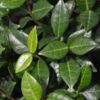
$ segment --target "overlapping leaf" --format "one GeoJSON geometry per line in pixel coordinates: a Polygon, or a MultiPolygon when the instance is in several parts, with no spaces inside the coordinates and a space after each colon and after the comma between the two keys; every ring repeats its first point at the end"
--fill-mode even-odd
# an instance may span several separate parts
{"type": "Polygon", "coordinates": [[[34,20],[38,20],[42,18],[48,14],[48,12],[54,7],[46,0],[38,0],[36,4],[33,5],[32,15],[34,19],[34,20]]]}
{"type": "Polygon", "coordinates": [[[66,44],[62,42],[58,41],[54,41],[50,43],[45,47],[44,47],[42,51],[39,52],[39,55],[42,55],[49,58],[54,59],[60,59],[64,57],[67,53],[68,52],[68,48],[66,44]]]}
{"type": "Polygon", "coordinates": [[[76,83],[78,80],[80,73],[80,65],[79,67],[78,63],[77,63],[73,60],[71,59],[69,60],[65,63],[60,64],[60,74],[63,80],[65,81],[69,88],[69,91],[73,91],[73,88],[76,83]]]}
{"type": "Polygon", "coordinates": [[[53,30],[54,34],[58,37],[62,35],[65,31],[67,28],[68,27],[70,14],[69,11],[63,1],[64,0],[59,0],[52,13],[51,22],[51,23],[53,30]]]}
{"type": "Polygon", "coordinates": [[[40,100],[42,95],[42,89],[39,83],[27,72],[25,72],[22,78],[21,84],[21,88],[23,95],[24,96],[26,100],[40,100]]]}

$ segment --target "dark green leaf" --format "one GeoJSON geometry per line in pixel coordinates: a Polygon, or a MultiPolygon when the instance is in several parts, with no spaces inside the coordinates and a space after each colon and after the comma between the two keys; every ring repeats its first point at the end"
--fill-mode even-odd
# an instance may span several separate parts
{"type": "Polygon", "coordinates": [[[34,19],[34,20],[38,20],[42,18],[48,14],[48,12],[54,7],[46,0],[38,0],[36,4],[33,5],[32,15],[34,19]]]}
{"type": "Polygon", "coordinates": [[[78,7],[79,11],[81,11],[90,10],[94,5],[96,1],[97,0],[76,0],[76,3],[78,7]]]}
{"type": "Polygon", "coordinates": [[[32,75],[37,78],[41,79],[46,82],[47,85],[49,81],[49,70],[47,65],[41,58],[39,61],[38,59],[37,65],[33,68],[32,75]]]}
{"type": "Polygon", "coordinates": [[[87,31],[88,31],[96,26],[99,21],[99,17],[95,12],[91,11],[85,11],[83,12],[79,15],[78,20],[84,27],[86,30],[87,31]]]}
{"type": "Polygon", "coordinates": [[[85,54],[95,48],[97,45],[94,41],[89,38],[85,37],[76,37],[78,38],[73,38],[73,42],[72,39],[69,44],[69,47],[72,52],[78,55],[81,55],[85,54]]]}
{"type": "Polygon", "coordinates": [[[54,92],[49,94],[47,100],[73,100],[69,95],[68,96],[66,92],[68,91],[62,90],[57,90],[54,92]]]}
{"type": "Polygon", "coordinates": [[[54,41],[50,43],[45,47],[44,48],[43,50],[39,52],[39,55],[42,55],[49,58],[54,59],[60,59],[64,57],[67,53],[68,52],[68,48],[66,44],[62,42],[58,41],[54,41]]]}
{"type": "Polygon", "coordinates": [[[16,31],[12,33],[11,30],[9,33],[9,37],[10,45],[16,53],[21,54],[28,51],[27,44],[26,46],[27,38],[27,34],[25,34],[25,33],[21,31],[18,31],[14,30],[16,31]]]}
{"type": "Polygon", "coordinates": [[[4,80],[6,81],[2,81],[0,84],[0,90],[5,93],[5,94],[10,96],[12,94],[14,87],[16,84],[16,82],[9,80],[10,81],[4,80]]]}
{"type": "Polygon", "coordinates": [[[5,49],[1,44],[0,47],[0,55],[5,49]]]}
{"type": "Polygon", "coordinates": [[[42,89],[39,83],[27,72],[25,72],[23,76],[21,84],[21,88],[23,95],[26,99],[27,100],[40,100],[42,95],[42,89]]]}
{"type": "Polygon", "coordinates": [[[86,63],[84,63],[82,67],[82,70],[80,83],[78,87],[78,91],[82,90],[83,89],[89,85],[91,81],[92,77],[92,70],[88,64],[86,63]]]}
{"type": "Polygon", "coordinates": [[[18,73],[24,70],[28,67],[29,67],[30,63],[31,65],[32,59],[32,54],[30,53],[25,53],[21,55],[16,63],[16,70],[15,68],[16,73],[18,73]]]}
{"type": "Polygon", "coordinates": [[[100,86],[98,85],[93,86],[92,88],[88,89],[82,93],[85,97],[87,100],[99,100],[100,98],[100,86]]]}
{"type": "Polygon", "coordinates": [[[73,88],[76,83],[78,80],[80,73],[80,66],[78,65],[79,64],[74,61],[75,60],[70,59],[72,60],[69,60],[65,63],[60,64],[60,74],[63,80],[65,81],[69,88],[69,91],[73,91],[73,88]]]}
{"type": "Polygon", "coordinates": [[[36,27],[34,27],[31,31],[28,36],[28,41],[27,42],[29,51],[32,53],[36,53],[35,52],[37,48],[38,40],[36,27]]]}
{"type": "Polygon", "coordinates": [[[64,0],[59,0],[52,13],[51,22],[51,23],[53,30],[54,34],[58,37],[62,35],[64,33],[68,26],[69,22],[69,18],[70,16],[69,11],[65,5],[63,1],[64,0]]]}

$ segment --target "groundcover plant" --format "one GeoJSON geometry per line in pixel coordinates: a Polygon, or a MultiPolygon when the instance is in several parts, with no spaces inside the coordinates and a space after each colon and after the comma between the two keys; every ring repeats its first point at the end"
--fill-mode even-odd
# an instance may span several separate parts
{"type": "Polygon", "coordinates": [[[100,0],[0,0],[0,100],[99,100],[100,98],[100,22],[100,0]]]}

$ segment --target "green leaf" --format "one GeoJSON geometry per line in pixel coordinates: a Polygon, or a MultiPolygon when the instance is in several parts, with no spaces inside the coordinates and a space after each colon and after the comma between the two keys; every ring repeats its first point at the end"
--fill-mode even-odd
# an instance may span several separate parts
{"type": "Polygon", "coordinates": [[[47,100],[73,100],[69,95],[68,96],[66,92],[68,91],[62,90],[58,90],[54,91],[54,92],[49,94],[47,100]]]}
{"type": "Polygon", "coordinates": [[[39,55],[42,55],[49,58],[54,59],[60,59],[64,57],[67,53],[68,52],[68,48],[66,44],[62,42],[58,41],[54,41],[50,43],[45,47],[44,47],[42,51],[39,52],[39,55]]]}
{"type": "Polygon", "coordinates": [[[92,77],[92,70],[89,65],[90,64],[84,63],[82,67],[82,70],[80,83],[78,87],[78,91],[82,90],[83,89],[89,85],[91,81],[92,77]]]}
{"type": "Polygon", "coordinates": [[[0,8],[0,19],[4,16],[9,12],[9,10],[2,8],[0,8]]]}
{"type": "Polygon", "coordinates": [[[25,72],[22,78],[21,85],[21,87],[22,93],[25,98],[25,99],[30,100],[40,100],[42,95],[42,89],[39,83],[27,72],[25,72]]]}
{"type": "Polygon", "coordinates": [[[72,52],[78,55],[82,55],[85,54],[95,48],[97,45],[94,41],[89,38],[80,36],[80,37],[73,38],[73,42],[72,39],[70,43],[69,42],[69,47],[71,51],[72,52]]]}
{"type": "Polygon", "coordinates": [[[80,75],[80,68],[79,64],[74,61],[74,60],[71,59],[69,60],[65,63],[60,64],[60,74],[63,80],[65,81],[69,88],[69,91],[73,91],[73,88],[76,83],[77,82],[80,75]]]}
{"type": "Polygon", "coordinates": [[[5,49],[0,43],[0,55],[5,49]]]}
{"type": "Polygon", "coordinates": [[[14,9],[19,7],[23,5],[25,1],[26,0],[1,0],[0,3],[1,6],[0,7],[3,8],[14,9]]]}
{"type": "Polygon", "coordinates": [[[100,98],[100,86],[98,85],[93,86],[92,88],[88,89],[82,93],[85,97],[87,100],[99,100],[100,98]]]}
{"type": "Polygon", "coordinates": [[[51,22],[51,23],[53,30],[54,34],[58,37],[62,35],[65,31],[67,28],[68,27],[70,14],[69,11],[63,1],[64,0],[59,0],[52,13],[51,22]]]}
{"type": "Polygon", "coordinates": [[[76,0],[76,4],[79,10],[79,11],[83,11],[90,10],[94,5],[96,1],[97,0],[76,0]]]}
{"type": "Polygon", "coordinates": [[[29,51],[32,53],[34,53],[36,51],[38,42],[37,33],[36,27],[34,27],[31,31],[28,36],[28,41],[27,42],[29,51]]]}
{"type": "Polygon", "coordinates": [[[47,85],[49,81],[49,70],[47,65],[41,58],[39,61],[38,59],[37,65],[33,68],[32,75],[37,78],[41,80],[41,79],[46,82],[47,85]]]}
{"type": "Polygon", "coordinates": [[[39,49],[40,49],[49,43],[52,42],[58,38],[55,37],[46,37],[42,38],[39,42],[39,49]]]}
{"type": "Polygon", "coordinates": [[[32,54],[30,53],[25,53],[21,55],[16,63],[16,70],[15,68],[16,73],[18,73],[24,70],[28,67],[29,67],[30,63],[31,65],[32,59],[32,54]]]}
{"type": "Polygon", "coordinates": [[[15,52],[19,54],[21,54],[28,51],[27,44],[26,46],[27,42],[26,44],[27,40],[27,34],[21,31],[18,31],[14,29],[13,31],[14,31],[13,33],[10,29],[9,34],[9,39],[10,45],[15,52]]]}
{"type": "Polygon", "coordinates": [[[12,94],[14,87],[16,84],[17,83],[11,80],[7,80],[9,81],[5,80],[1,82],[0,85],[0,90],[7,95],[11,96],[10,95],[12,94]]]}
{"type": "Polygon", "coordinates": [[[48,14],[48,12],[54,7],[47,1],[49,0],[38,0],[33,6],[32,13],[32,17],[33,15],[34,20],[38,20],[42,18],[48,14]]]}
{"type": "Polygon", "coordinates": [[[85,11],[83,12],[79,15],[78,20],[84,27],[86,30],[87,31],[88,31],[96,26],[99,21],[99,17],[95,12],[91,11],[85,11]]]}

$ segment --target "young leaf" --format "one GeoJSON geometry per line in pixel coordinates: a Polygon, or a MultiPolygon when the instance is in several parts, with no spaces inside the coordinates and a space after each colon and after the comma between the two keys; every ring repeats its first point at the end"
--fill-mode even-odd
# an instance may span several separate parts
{"type": "Polygon", "coordinates": [[[5,49],[0,43],[0,55],[5,49]]]}
{"type": "Polygon", "coordinates": [[[78,91],[82,90],[83,89],[89,85],[91,81],[92,77],[92,70],[88,64],[86,63],[84,63],[82,67],[82,70],[80,83],[78,87],[78,91]]]}
{"type": "Polygon", "coordinates": [[[14,9],[19,7],[23,5],[25,1],[26,0],[0,0],[0,4],[2,5],[2,8],[14,9]]]}
{"type": "Polygon", "coordinates": [[[34,19],[34,20],[38,20],[42,18],[48,14],[48,12],[54,7],[46,0],[38,0],[36,4],[33,5],[32,15],[34,19]]]}
{"type": "Polygon", "coordinates": [[[54,41],[50,43],[45,47],[44,48],[43,50],[39,52],[39,55],[42,55],[49,58],[54,59],[60,59],[64,57],[67,53],[68,52],[68,48],[66,44],[62,42],[58,41],[54,41]]]}
{"type": "Polygon", "coordinates": [[[69,95],[68,96],[66,92],[68,91],[61,89],[63,90],[57,90],[54,92],[49,94],[47,100],[73,100],[69,95]]]}
{"type": "Polygon", "coordinates": [[[72,52],[78,55],[82,55],[85,54],[95,48],[97,45],[94,41],[89,38],[85,37],[76,37],[78,38],[73,38],[73,42],[72,39],[70,43],[69,42],[69,47],[72,52]]]}
{"type": "Polygon", "coordinates": [[[25,72],[22,78],[21,84],[21,88],[23,96],[27,99],[25,100],[40,100],[42,95],[42,89],[39,83],[27,72],[25,72]]]}
{"type": "Polygon", "coordinates": [[[28,41],[27,42],[29,51],[32,53],[34,53],[36,51],[37,47],[38,40],[37,37],[37,31],[35,26],[31,31],[28,36],[28,41]]]}
{"type": "Polygon", "coordinates": [[[78,80],[80,73],[80,65],[79,67],[78,63],[77,63],[73,60],[71,59],[69,60],[65,63],[60,64],[60,74],[62,78],[66,83],[68,86],[70,91],[73,91],[73,88],[76,83],[78,80]]]}
{"type": "Polygon", "coordinates": [[[49,70],[47,65],[44,61],[40,59],[41,60],[38,60],[36,67],[35,66],[32,72],[32,75],[37,78],[41,79],[47,83],[45,84],[48,84],[49,78],[49,70]]]}
{"type": "Polygon", "coordinates": [[[87,31],[88,31],[94,27],[96,26],[99,21],[99,17],[95,12],[91,11],[85,11],[83,12],[79,15],[78,20],[84,27],[86,30],[87,31]]]}
{"type": "Polygon", "coordinates": [[[92,88],[88,89],[82,93],[85,97],[87,100],[99,100],[100,98],[100,86],[98,85],[93,86],[92,88]]]}
{"type": "Polygon", "coordinates": [[[76,0],[76,3],[78,7],[79,11],[83,11],[90,10],[94,5],[96,1],[97,0],[76,0]]]}
{"type": "Polygon", "coordinates": [[[18,73],[24,70],[28,67],[29,67],[30,63],[31,65],[32,59],[32,54],[30,53],[25,53],[21,55],[18,60],[16,64],[16,68],[15,69],[16,73],[18,73]]]}
{"type": "Polygon", "coordinates": [[[69,9],[67,9],[65,4],[64,4],[63,0],[59,0],[52,13],[51,22],[51,23],[53,30],[54,34],[58,37],[62,35],[64,33],[68,26],[69,22],[70,12],[69,14],[69,9]]]}

